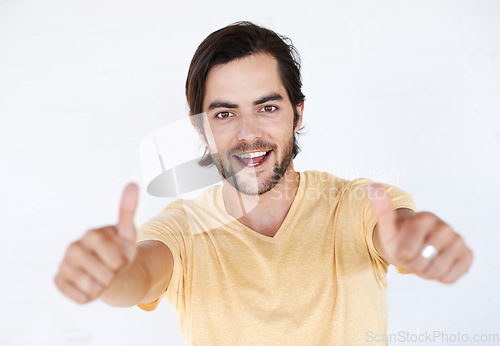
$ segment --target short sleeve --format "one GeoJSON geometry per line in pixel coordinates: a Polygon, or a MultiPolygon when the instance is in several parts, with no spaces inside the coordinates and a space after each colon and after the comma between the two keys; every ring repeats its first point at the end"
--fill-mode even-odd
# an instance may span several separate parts
{"type": "Polygon", "coordinates": [[[161,300],[164,296],[176,310],[180,302],[181,297],[178,292],[182,292],[182,284],[184,277],[184,265],[186,254],[187,228],[187,224],[184,212],[180,209],[175,208],[175,202],[160,213],[140,226],[137,231],[138,235],[137,242],[138,243],[148,240],[155,240],[160,241],[166,245],[172,253],[174,262],[174,267],[170,283],[166,291],[153,302],[136,305],[142,310],[149,311],[155,310],[161,300]]]}

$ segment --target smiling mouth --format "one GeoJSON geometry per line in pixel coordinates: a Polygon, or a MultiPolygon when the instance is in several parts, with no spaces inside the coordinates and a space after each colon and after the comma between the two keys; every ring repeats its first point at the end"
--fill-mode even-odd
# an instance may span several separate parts
{"type": "Polygon", "coordinates": [[[242,154],[240,155],[234,155],[235,158],[240,162],[247,167],[256,167],[260,166],[264,163],[271,152],[273,150],[268,150],[270,151],[262,151],[242,154]]]}

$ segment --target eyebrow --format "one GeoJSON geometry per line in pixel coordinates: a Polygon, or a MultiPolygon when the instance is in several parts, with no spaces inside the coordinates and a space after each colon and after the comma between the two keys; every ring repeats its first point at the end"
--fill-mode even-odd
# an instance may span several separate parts
{"type": "Polygon", "coordinates": [[[272,93],[272,94],[265,96],[259,99],[254,102],[254,105],[257,105],[271,101],[282,101],[283,99],[283,98],[280,94],[276,93],[272,93]]]}
{"type": "MultiPolygon", "coordinates": [[[[213,101],[208,107],[208,111],[218,108],[228,108],[233,109],[238,108],[238,105],[234,103],[222,101],[213,101]]],[[[276,93],[272,93],[272,94],[262,97],[254,102],[254,105],[257,105],[262,104],[271,101],[281,101],[284,99],[283,98],[280,94],[276,93]]]]}
{"type": "Polygon", "coordinates": [[[238,108],[238,105],[233,103],[226,102],[220,101],[215,101],[211,103],[208,108],[208,111],[218,108],[232,108],[230,109],[238,108]]]}

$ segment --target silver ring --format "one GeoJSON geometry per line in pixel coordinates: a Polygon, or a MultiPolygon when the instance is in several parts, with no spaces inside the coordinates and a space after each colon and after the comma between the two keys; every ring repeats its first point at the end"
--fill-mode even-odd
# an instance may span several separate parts
{"type": "Polygon", "coordinates": [[[422,249],[420,253],[422,257],[423,257],[426,259],[431,260],[437,256],[438,252],[438,250],[433,246],[429,244],[425,244],[422,249]]]}

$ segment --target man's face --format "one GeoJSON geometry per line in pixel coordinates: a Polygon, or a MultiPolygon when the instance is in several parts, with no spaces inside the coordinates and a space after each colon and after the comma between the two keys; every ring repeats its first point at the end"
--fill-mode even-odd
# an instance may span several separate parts
{"type": "Polygon", "coordinates": [[[206,91],[203,104],[203,110],[207,117],[204,122],[205,137],[214,162],[222,176],[240,192],[250,195],[262,194],[270,190],[279,182],[291,165],[293,156],[292,149],[295,133],[300,128],[302,117],[302,107],[295,107],[300,116],[297,126],[293,128],[294,108],[280,79],[277,61],[268,54],[259,53],[215,67],[209,71],[206,82],[206,91]]]}

